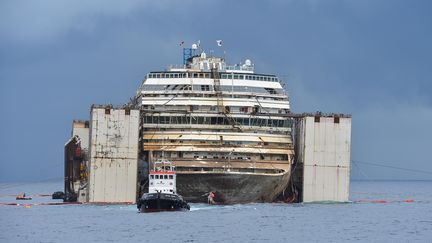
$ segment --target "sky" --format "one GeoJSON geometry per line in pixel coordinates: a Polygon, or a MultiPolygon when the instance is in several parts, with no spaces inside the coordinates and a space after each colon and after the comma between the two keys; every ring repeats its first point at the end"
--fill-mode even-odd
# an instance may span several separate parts
{"type": "Polygon", "coordinates": [[[124,104],[132,97],[147,72],[165,69],[169,64],[182,64],[182,55],[179,43],[184,40],[187,45],[200,40],[204,49],[218,51],[215,40],[222,39],[227,61],[233,64],[248,58],[253,61],[257,72],[275,74],[282,78],[289,93],[293,112],[331,112],[352,114],[352,160],[406,168],[423,172],[407,171],[356,163],[352,167],[352,179],[381,180],[432,180],[432,44],[432,2],[427,0],[340,0],[208,1],[160,1],[44,0],[38,1],[2,0],[0,7],[0,182],[41,181],[63,177],[63,146],[70,136],[72,119],[89,119],[90,104],[124,104]]]}

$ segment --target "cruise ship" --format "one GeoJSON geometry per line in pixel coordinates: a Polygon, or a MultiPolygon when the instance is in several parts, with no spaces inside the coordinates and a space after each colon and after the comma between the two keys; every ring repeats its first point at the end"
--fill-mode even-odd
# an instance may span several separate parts
{"type": "Polygon", "coordinates": [[[224,58],[199,52],[195,48],[184,51],[183,65],[169,67],[164,71],[155,71],[147,74],[140,87],[134,100],[135,105],[141,110],[141,132],[140,136],[141,160],[149,163],[148,169],[154,161],[163,159],[172,161],[177,171],[177,190],[188,202],[207,202],[210,194],[216,203],[225,204],[257,202],[272,202],[286,187],[289,182],[294,152],[292,134],[292,120],[286,115],[290,113],[289,98],[280,79],[276,75],[255,73],[253,61],[246,59],[242,64],[228,65],[224,58]]]}

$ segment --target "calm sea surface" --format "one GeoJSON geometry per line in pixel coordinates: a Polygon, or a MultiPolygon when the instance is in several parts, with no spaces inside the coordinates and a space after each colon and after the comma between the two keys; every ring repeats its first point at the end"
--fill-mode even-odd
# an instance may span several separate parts
{"type": "MultiPolygon", "coordinates": [[[[173,212],[138,214],[135,205],[113,205],[107,206],[85,205],[34,206],[27,208],[20,206],[0,206],[0,242],[179,242],[345,242],[349,241],[366,242],[432,242],[432,181],[403,182],[397,181],[373,182],[362,182],[356,181],[351,183],[351,203],[329,204],[256,204],[221,206],[212,206],[201,204],[191,204],[191,212],[173,212]],[[385,200],[386,203],[375,202],[372,200],[385,200]]],[[[50,194],[55,191],[62,190],[62,182],[49,182],[51,183],[0,184],[0,202],[16,202],[12,195],[24,192],[28,194],[50,194]]],[[[54,202],[48,197],[35,197],[30,203],[54,202]]]]}

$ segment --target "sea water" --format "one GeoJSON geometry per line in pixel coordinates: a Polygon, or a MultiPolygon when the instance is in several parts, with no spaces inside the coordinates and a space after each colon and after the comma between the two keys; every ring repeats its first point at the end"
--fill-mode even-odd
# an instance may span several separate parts
{"type": "MultiPolygon", "coordinates": [[[[315,203],[305,204],[259,203],[240,205],[212,206],[204,204],[191,204],[191,212],[138,213],[135,205],[81,205],[35,206],[30,207],[18,206],[0,206],[0,242],[227,242],[345,242],[349,241],[362,242],[432,242],[432,181],[387,181],[375,182],[353,181],[351,185],[351,203],[315,203]]],[[[24,183],[0,184],[0,203],[15,202],[35,204],[49,202],[59,202],[48,197],[35,197],[30,201],[15,201],[14,195],[25,192],[29,195],[36,194],[50,194],[63,188],[62,182],[51,182],[49,183],[24,183]]]]}

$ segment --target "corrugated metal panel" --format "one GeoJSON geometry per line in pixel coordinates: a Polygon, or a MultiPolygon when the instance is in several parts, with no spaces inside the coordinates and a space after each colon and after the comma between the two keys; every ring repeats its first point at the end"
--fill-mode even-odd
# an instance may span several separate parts
{"type": "Polygon", "coordinates": [[[303,117],[299,125],[299,131],[297,141],[299,162],[304,164],[303,185],[303,202],[330,201],[348,201],[349,197],[349,181],[351,153],[351,118],[339,118],[338,124],[333,117],[321,117],[316,123],[314,117],[303,117]]]}
{"type": "Polygon", "coordinates": [[[125,115],[125,110],[121,109],[110,109],[107,115],[104,108],[93,108],[91,114],[92,118],[91,123],[91,140],[90,155],[89,198],[90,202],[130,202],[134,203],[136,199],[137,173],[138,155],[139,115],[139,111],[135,110],[131,110],[129,115],[125,115]]]}
{"type": "Polygon", "coordinates": [[[73,125],[72,134],[72,138],[73,136],[77,136],[80,138],[81,144],[81,148],[85,150],[89,149],[89,128],[84,126],[86,125],[85,124],[79,123],[78,124],[74,123],[73,125]]]}

